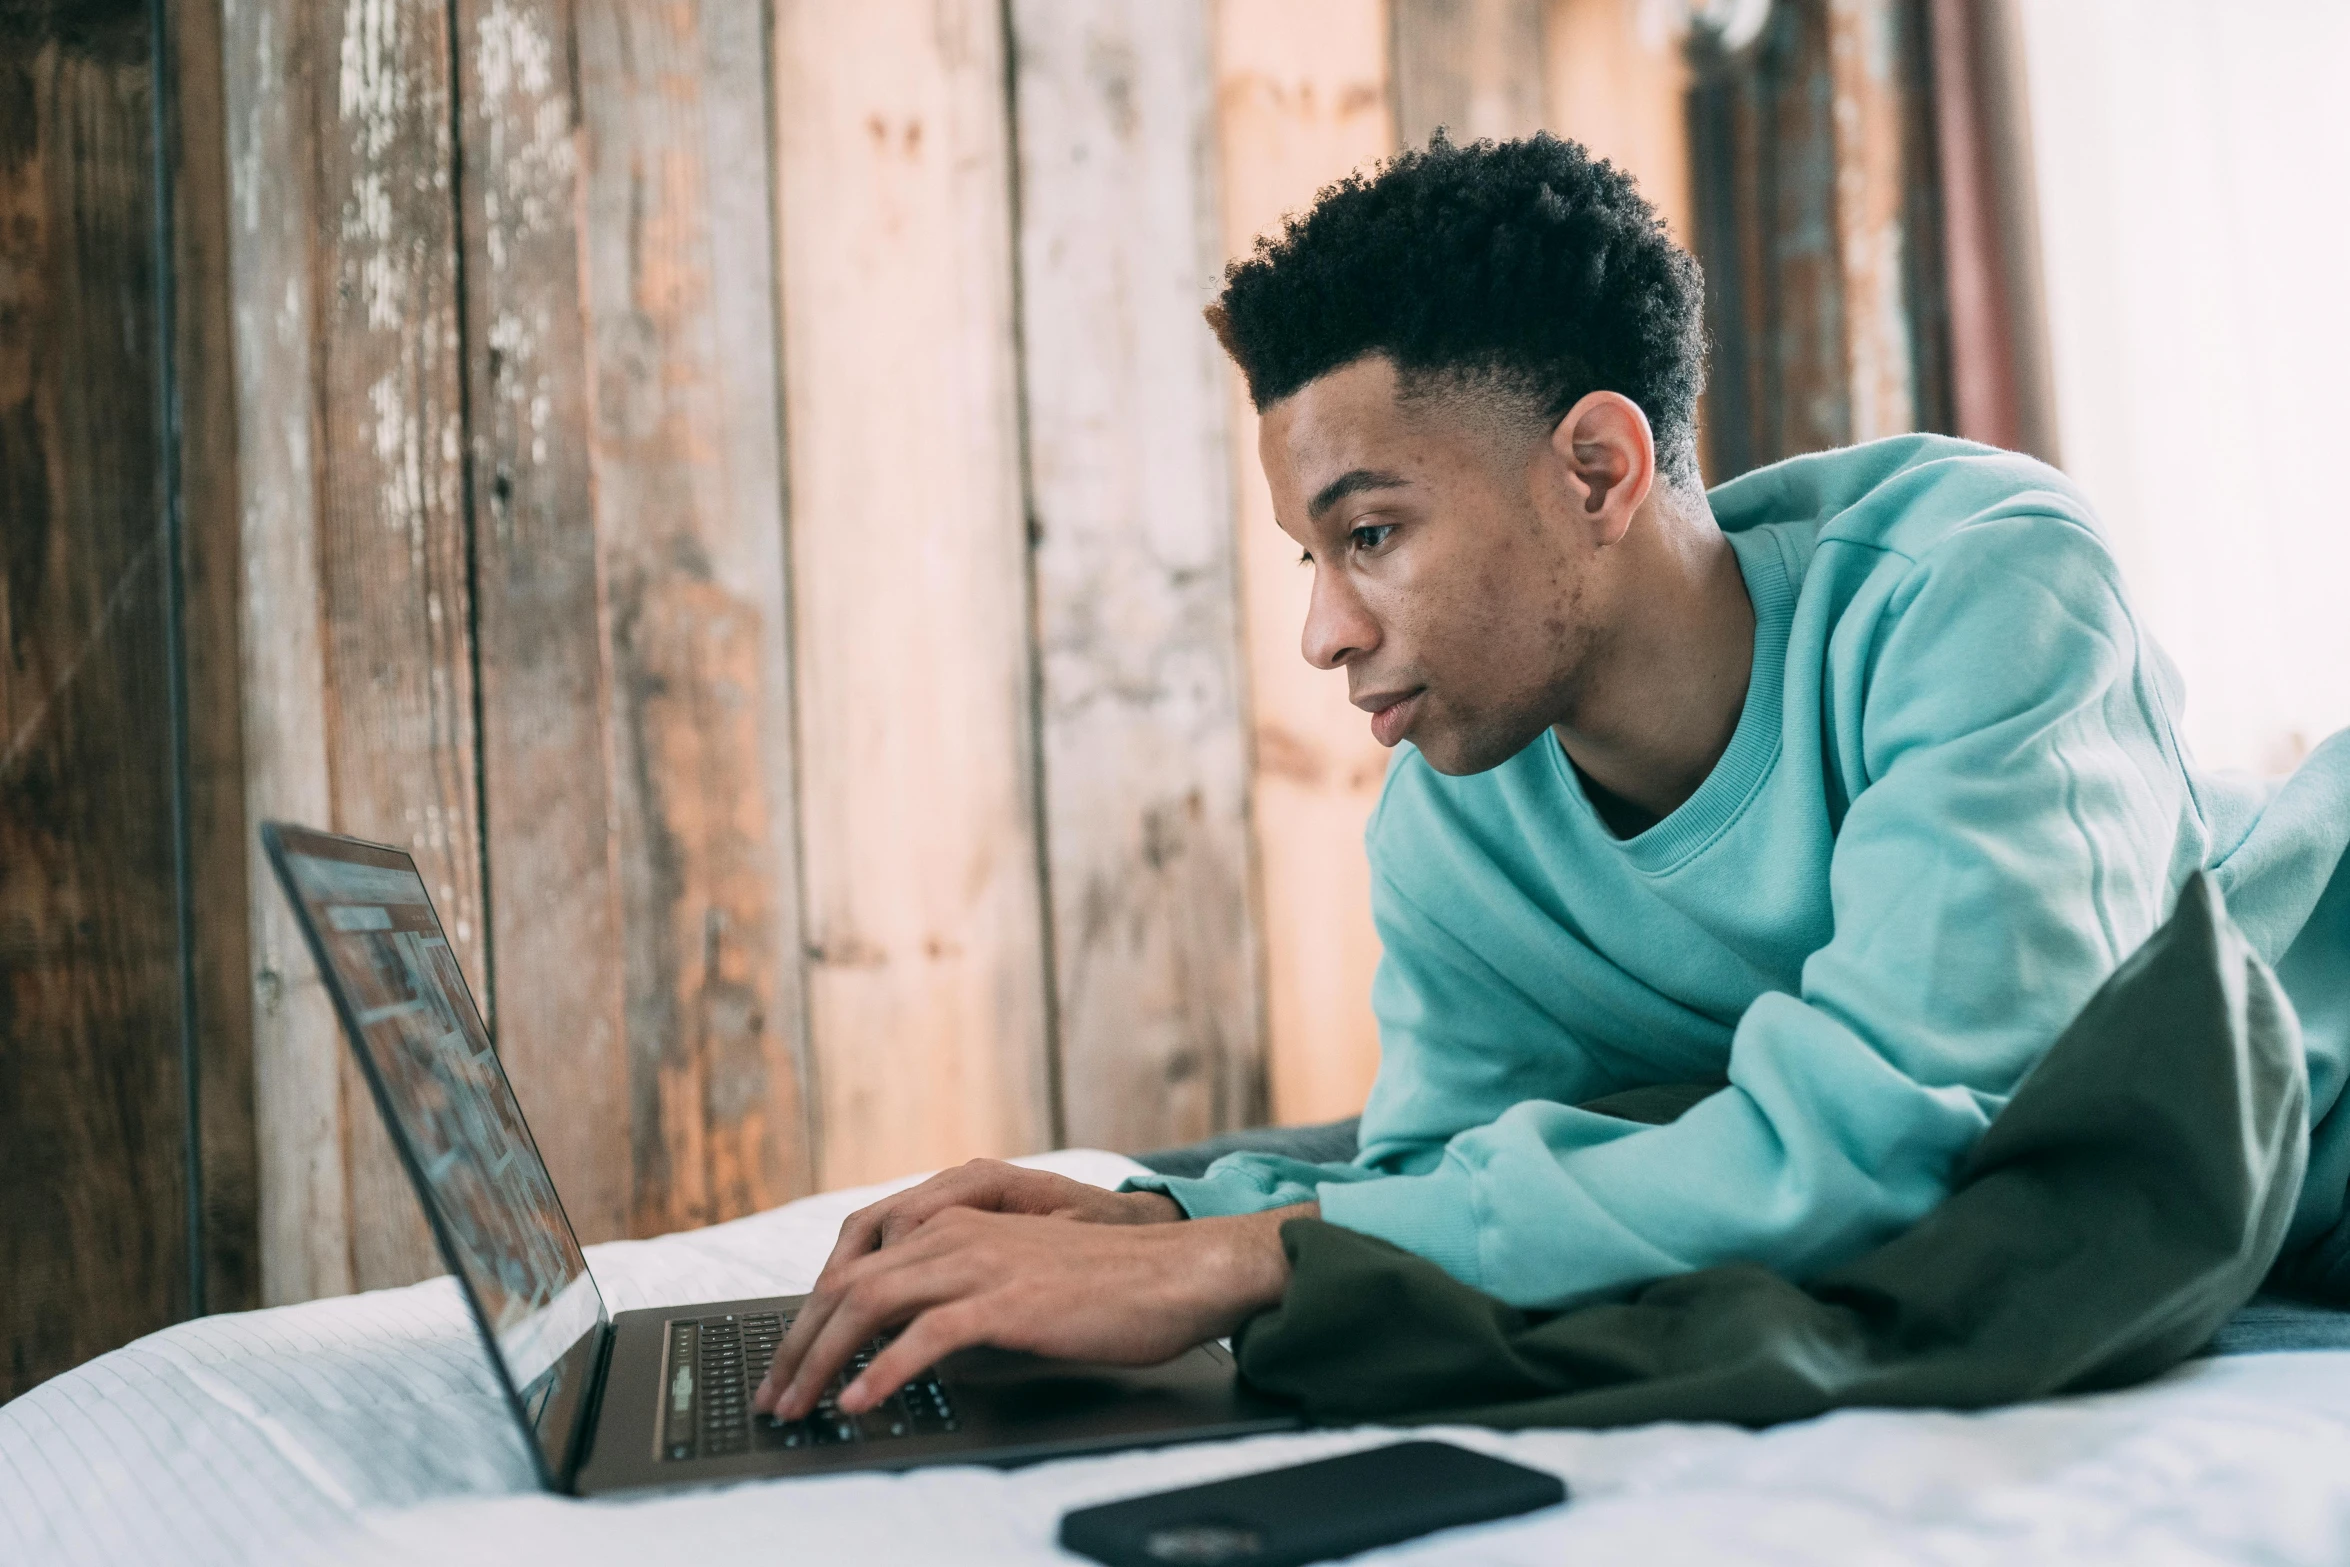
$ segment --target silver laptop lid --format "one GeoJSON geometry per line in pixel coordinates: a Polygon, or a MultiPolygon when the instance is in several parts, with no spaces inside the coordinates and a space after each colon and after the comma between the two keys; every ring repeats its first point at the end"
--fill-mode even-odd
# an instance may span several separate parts
{"type": "Polygon", "coordinates": [[[444,1258],[459,1281],[527,1434],[544,1483],[559,1487],[576,1455],[607,1320],[606,1308],[412,859],[401,850],[272,822],[262,828],[263,841],[307,938],[364,1075],[427,1213],[444,1258]]]}

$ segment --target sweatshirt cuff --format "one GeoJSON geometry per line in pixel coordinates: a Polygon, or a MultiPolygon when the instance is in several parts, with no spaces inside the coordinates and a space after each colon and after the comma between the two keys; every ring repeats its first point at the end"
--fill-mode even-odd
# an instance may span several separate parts
{"type": "Polygon", "coordinates": [[[1244,1215],[1310,1200],[1310,1194],[1270,1191],[1244,1178],[1218,1178],[1213,1175],[1191,1178],[1147,1174],[1130,1177],[1116,1189],[1121,1192],[1139,1191],[1160,1193],[1175,1201],[1189,1219],[1244,1215]]]}
{"type": "Polygon", "coordinates": [[[1428,1175],[1394,1176],[1355,1183],[1326,1183],[1316,1190],[1323,1220],[1380,1239],[1437,1264],[1453,1277],[1473,1287],[1482,1287],[1475,1187],[1469,1172],[1451,1161],[1428,1175]]]}

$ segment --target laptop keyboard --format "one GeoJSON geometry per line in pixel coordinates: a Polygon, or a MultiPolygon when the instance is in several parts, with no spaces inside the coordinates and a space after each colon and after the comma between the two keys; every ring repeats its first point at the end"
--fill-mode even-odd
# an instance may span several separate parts
{"type": "Polygon", "coordinates": [[[838,1393],[869,1364],[888,1340],[879,1337],[860,1348],[807,1418],[786,1423],[750,1413],[750,1400],[792,1318],[789,1314],[769,1312],[670,1320],[661,1405],[661,1453],[671,1461],[949,1433],[958,1429],[955,1411],[934,1372],[925,1372],[881,1404],[861,1415],[849,1415],[837,1406],[838,1393]]]}

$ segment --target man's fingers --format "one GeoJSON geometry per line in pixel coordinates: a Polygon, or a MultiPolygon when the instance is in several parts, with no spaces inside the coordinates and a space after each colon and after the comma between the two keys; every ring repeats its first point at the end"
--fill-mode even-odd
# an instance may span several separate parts
{"type": "Polygon", "coordinates": [[[772,1409],[783,1390],[789,1383],[820,1328],[835,1308],[838,1298],[837,1290],[810,1294],[772,1356],[770,1365],[752,1398],[753,1413],[765,1413],[772,1409]]]}
{"type": "Polygon", "coordinates": [[[976,1176],[984,1176],[984,1162],[973,1161],[855,1212],[844,1221],[836,1243],[809,1292],[805,1305],[777,1350],[753,1398],[753,1412],[766,1412],[785,1388],[849,1282],[852,1268],[905,1237],[938,1212],[966,1203],[976,1176]]]}
{"type": "Polygon", "coordinates": [[[860,1414],[881,1403],[917,1376],[957,1350],[988,1342],[990,1315],[985,1301],[962,1299],[922,1311],[839,1396],[839,1407],[848,1414],[860,1414]]]}
{"type": "Polygon", "coordinates": [[[892,1256],[884,1263],[881,1254],[870,1252],[845,1262],[829,1279],[821,1278],[809,1294],[777,1348],[766,1373],[752,1397],[753,1412],[764,1413],[774,1408],[833,1315],[838,1311],[848,1288],[869,1266],[892,1267],[903,1264],[903,1256],[892,1256]]]}
{"type": "Polygon", "coordinates": [[[1007,1166],[995,1161],[975,1160],[943,1172],[853,1214],[845,1222],[814,1287],[819,1290],[838,1282],[845,1267],[864,1255],[897,1243],[944,1210],[965,1206],[992,1211],[1003,1207],[1007,1166]]]}
{"type": "Polygon", "coordinates": [[[914,1313],[960,1292],[965,1270],[950,1258],[900,1257],[885,1252],[872,1259],[848,1284],[774,1398],[773,1410],[776,1420],[800,1419],[810,1412],[854,1354],[879,1333],[898,1325],[914,1313]]]}

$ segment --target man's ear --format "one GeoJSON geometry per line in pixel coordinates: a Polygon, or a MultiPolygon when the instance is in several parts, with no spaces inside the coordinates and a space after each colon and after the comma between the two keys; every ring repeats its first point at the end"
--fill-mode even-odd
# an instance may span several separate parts
{"type": "Polygon", "coordinates": [[[1656,480],[1653,433],[1644,412],[1632,400],[1612,391],[1597,391],[1584,396],[1553,426],[1551,447],[1562,468],[1566,490],[1580,518],[1592,531],[1594,544],[1604,547],[1621,539],[1656,480]]]}

